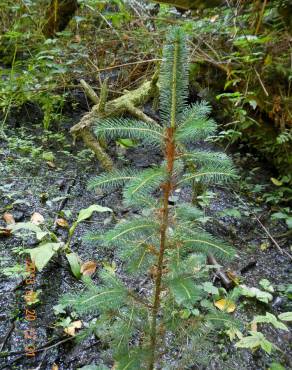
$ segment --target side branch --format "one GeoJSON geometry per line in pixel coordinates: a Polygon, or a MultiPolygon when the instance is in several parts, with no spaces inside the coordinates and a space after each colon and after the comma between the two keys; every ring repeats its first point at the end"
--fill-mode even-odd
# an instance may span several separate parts
{"type": "Polygon", "coordinates": [[[102,110],[100,102],[101,98],[99,98],[91,87],[82,79],[80,82],[88,98],[95,104],[91,111],[84,115],[80,121],[69,130],[75,139],[77,136],[82,138],[86,146],[93,150],[96,156],[105,170],[111,170],[114,164],[103,148],[103,145],[100,144],[91,131],[93,124],[97,119],[118,116],[128,113],[132,115],[136,118],[145,122],[157,124],[158,123],[148,116],[140,109],[138,107],[143,105],[158,94],[157,79],[157,74],[154,74],[152,80],[144,82],[140,87],[132,91],[126,92],[125,94],[102,105],[102,110]]]}

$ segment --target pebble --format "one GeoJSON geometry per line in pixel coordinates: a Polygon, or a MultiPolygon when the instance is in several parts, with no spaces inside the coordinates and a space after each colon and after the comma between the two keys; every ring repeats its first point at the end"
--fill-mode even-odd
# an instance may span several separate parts
{"type": "Polygon", "coordinates": [[[13,216],[15,221],[18,222],[22,221],[24,217],[24,212],[20,211],[13,211],[13,216]]]}

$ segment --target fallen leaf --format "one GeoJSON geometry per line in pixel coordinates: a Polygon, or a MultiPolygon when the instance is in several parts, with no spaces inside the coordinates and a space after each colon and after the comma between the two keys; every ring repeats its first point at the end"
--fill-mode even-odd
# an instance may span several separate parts
{"type": "Polygon", "coordinates": [[[44,223],[44,221],[45,221],[43,216],[40,213],[36,212],[31,216],[30,222],[36,225],[38,225],[44,223]]]}
{"type": "Polygon", "coordinates": [[[57,167],[56,166],[55,163],[51,161],[47,161],[46,164],[47,162],[48,167],[53,168],[53,169],[57,167]]]}
{"type": "Polygon", "coordinates": [[[79,43],[81,42],[81,38],[80,35],[75,35],[75,37],[74,42],[79,43]]]}
{"type": "Polygon", "coordinates": [[[59,369],[58,365],[54,363],[52,367],[52,370],[58,370],[59,369]]]}
{"type": "Polygon", "coordinates": [[[229,278],[235,285],[239,285],[240,281],[239,275],[238,277],[237,274],[233,271],[228,270],[226,273],[229,278]]]}
{"type": "Polygon", "coordinates": [[[283,184],[283,183],[275,178],[271,177],[270,179],[272,183],[276,186],[282,186],[283,184]]]}
{"type": "Polygon", "coordinates": [[[260,245],[260,249],[263,251],[264,251],[269,248],[270,245],[268,244],[270,243],[264,242],[260,245]]]}
{"type": "Polygon", "coordinates": [[[7,212],[5,214],[4,212],[3,218],[6,223],[6,224],[11,225],[11,224],[15,224],[15,220],[12,214],[7,212]]]}
{"type": "Polygon", "coordinates": [[[234,312],[236,308],[235,304],[231,301],[227,299],[220,299],[214,303],[215,307],[216,307],[221,311],[225,311],[229,313],[230,313],[234,312]]]}
{"type": "Polygon", "coordinates": [[[75,333],[76,329],[80,329],[82,326],[82,322],[80,320],[72,322],[66,329],[65,327],[64,331],[65,333],[71,336],[75,336],[75,333]]]}
{"type": "Polygon", "coordinates": [[[257,323],[255,322],[251,322],[251,331],[252,331],[256,332],[257,330],[257,323]]]}
{"type": "Polygon", "coordinates": [[[11,229],[1,228],[0,229],[0,237],[8,237],[10,236],[12,232],[11,229]]]}
{"type": "Polygon", "coordinates": [[[215,15],[210,18],[210,22],[213,23],[218,19],[219,15],[217,15],[219,14],[215,15]]]}
{"type": "Polygon", "coordinates": [[[36,302],[38,298],[38,294],[39,296],[38,292],[34,291],[26,291],[27,294],[24,296],[24,300],[25,300],[27,305],[31,305],[35,303],[36,303],[36,302]]]}
{"type": "Polygon", "coordinates": [[[62,218],[58,218],[56,221],[56,224],[61,227],[66,228],[70,227],[69,226],[68,222],[66,222],[68,221],[62,218]]]}
{"type": "Polygon", "coordinates": [[[96,262],[92,261],[88,261],[84,263],[83,263],[80,270],[83,275],[87,275],[89,276],[93,275],[96,270],[97,266],[96,262]]]}

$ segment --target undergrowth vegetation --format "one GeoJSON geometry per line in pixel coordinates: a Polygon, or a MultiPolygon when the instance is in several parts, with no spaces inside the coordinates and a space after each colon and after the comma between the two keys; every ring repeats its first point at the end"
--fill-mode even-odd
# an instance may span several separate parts
{"type": "Polygon", "coordinates": [[[225,368],[282,370],[291,365],[289,324],[292,320],[291,287],[289,278],[292,189],[291,21],[292,6],[288,0],[253,1],[149,0],[0,0],[0,196],[1,204],[0,236],[1,240],[0,277],[5,284],[0,304],[8,302],[9,316],[5,315],[0,357],[9,368],[28,366],[18,338],[24,326],[26,308],[41,314],[32,325],[38,336],[35,368],[91,370],[152,370],[225,368]],[[24,256],[34,264],[36,276],[31,297],[18,298],[25,291],[28,274],[23,263],[24,256]]]}
{"type": "MultiPolygon", "coordinates": [[[[2,0],[0,18],[2,32],[1,41],[1,72],[0,87],[1,95],[0,106],[3,112],[2,132],[10,113],[25,103],[36,102],[43,111],[43,124],[46,129],[61,117],[65,101],[79,79],[84,78],[94,83],[97,89],[101,88],[102,81],[109,77],[110,91],[114,96],[140,83],[141,76],[151,75],[155,64],[160,57],[160,45],[168,23],[179,23],[190,36],[191,54],[191,80],[192,91],[220,107],[219,121],[224,124],[218,138],[233,143],[244,142],[259,151],[262,156],[273,163],[286,183],[291,181],[291,45],[290,41],[291,24],[289,18],[291,6],[287,0],[275,0],[263,3],[256,1],[240,3],[230,2],[226,6],[198,3],[192,5],[193,17],[187,17],[182,21],[177,14],[170,16],[169,7],[163,4],[159,6],[147,1],[118,0],[102,1],[70,1],[78,5],[76,13],[72,17],[69,28],[56,31],[56,37],[48,37],[44,31],[50,9],[50,3],[44,0],[36,2],[2,0]],[[193,9],[197,7],[201,9],[197,15],[193,9]]],[[[179,6],[179,1],[170,3],[179,6]]]]}

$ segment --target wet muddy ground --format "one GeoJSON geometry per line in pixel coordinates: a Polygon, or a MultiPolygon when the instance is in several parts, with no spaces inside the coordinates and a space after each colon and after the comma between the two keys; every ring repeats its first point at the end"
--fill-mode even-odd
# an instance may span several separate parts
{"type": "MultiPolygon", "coordinates": [[[[1,216],[6,210],[13,214],[16,222],[27,222],[35,211],[44,216],[46,228],[53,230],[65,242],[67,235],[66,229],[54,226],[54,221],[59,212],[72,224],[80,209],[96,204],[111,207],[117,220],[123,218],[131,211],[123,206],[119,191],[108,194],[85,190],[90,178],[100,172],[99,165],[90,152],[80,144],[74,147],[67,129],[78,120],[78,115],[63,122],[49,135],[45,135],[39,126],[34,127],[27,116],[20,124],[16,118],[7,132],[7,139],[0,142],[0,206],[1,216]]],[[[27,358],[24,349],[24,332],[27,324],[24,319],[25,307],[23,296],[25,288],[21,273],[25,266],[25,255],[21,252],[38,244],[32,236],[24,239],[12,236],[0,239],[1,286],[0,301],[0,369],[11,369],[24,370],[29,369],[52,370],[55,363],[59,370],[74,370],[91,363],[112,365],[103,355],[102,344],[93,336],[78,344],[73,339],[64,333],[63,328],[57,325],[63,315],[55,316],[54,309],[63,293],[82,289],[83,285],[72,276],[66,259],[61,255],[53,259],[42,272],[38,272],[34,290],[40,290],[39,303],[35,306],[37,317],[33,324],[36,329],[36,346],[38,350],[36,358],[27,358]]],[[[270,208],[257,198],[261,195],[252,193],[253,184],[267,184],[272,175],[265,163],[259,163],[250,155],[248,163],[242,161],[243,154],[238,161],[239,169],[245,177],[253,167],[261,167],[260,173],[249,175],[251,184],[249,190],[237,184],[227,187],[210,188],[213,193],[205,207],[207,215],[213,218],[207,226],[214,233],[232,244],[237,249],[237,258],[223,269],[237,272],[245,285],[258,288],[260,279],[267,278],[275,288],[273,302],[267,305],[245,300],[241,301],[234,315],[246,322],[250,322],[255,314],[267,311],[277,314],[292,310],[291,303],[283,292],[283,285],[291,284],[291,262],[286,254],[281,254],[253,216],[255,212],[273,236],[288,231],[283,223],[270,222],[270,208]],[[240,217],[222,216],[221,211],[237,208],[240,212],[240,217]]],[[[292,367],[291,333],[269,328],[264,331],[268,339],[279,347],[282,351],[274,351],[270,356],[261,351],[238,350],[224,337],[219,335],[214,340],[211,360],[206,368],[191,363],[189,369],[233,369],[246,370],[267,369],[273,361],[281,363],[288,369],[292,367]]],[[[72,250],[77,252],[83,261],[95,260],[100,268],[105,261],[112,262],[113,256],[108,252],[100,253],[82,237],[88,232],[105,227],[105,215],[95,213],[90,220],[79,225],[71,244],[72,250]]],[[[146,168],[160,161],[159,155],[142,148],[135,148],[126,150],[113,146],[111,149],[121,167],[131,163],[140,168],[146,168]]],[[[277,240],[282,248],[288,252],[291,244],[285,236],[277,240]]],[[[191,197],[190,189],[185,188],[178,195],[177,201],[191,197]]],[[[176,369],[174,362],[164,369],[176,369]]],[[[5,222],[1,219],[0,227],[5,227],[5,222]]],[[[83,322],[89,321],[94,317],[86,317],[83,322]]]]}

